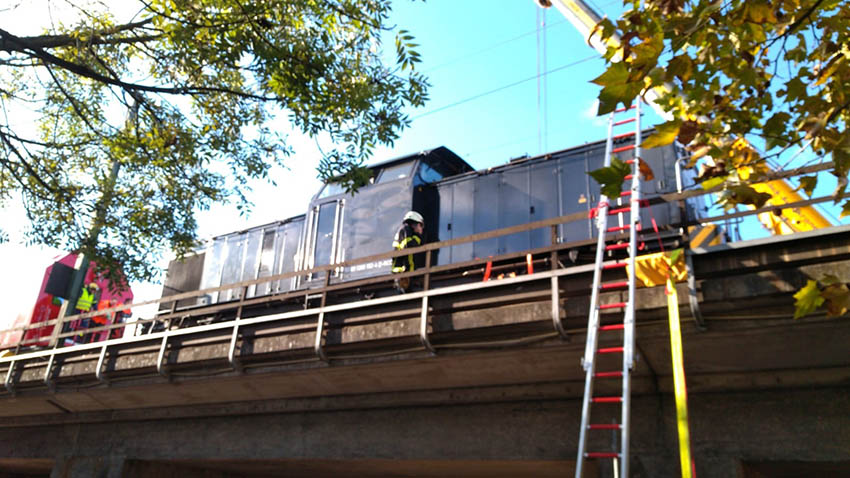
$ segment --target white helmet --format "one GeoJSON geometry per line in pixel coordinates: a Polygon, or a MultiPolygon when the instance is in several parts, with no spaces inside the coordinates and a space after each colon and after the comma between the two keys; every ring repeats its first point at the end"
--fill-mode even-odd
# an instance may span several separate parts
{"type": "Polygon", "coordinates": [[[424,220],[422,216],[422,215],[415,211],[410,211],[405,214],[405,215],[403,219],[403,222],[408,220],[424,224],[424,220]]]}

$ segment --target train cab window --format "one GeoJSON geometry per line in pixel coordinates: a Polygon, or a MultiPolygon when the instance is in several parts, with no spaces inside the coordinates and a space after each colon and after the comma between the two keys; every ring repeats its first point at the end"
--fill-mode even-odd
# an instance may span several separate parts
{"type": "Polygon", "coordinates": [[[421,162],[416,174],[416,184],[426,184],[438,181],[443,178],[443,174],[438,171],[425,162],[421,162]]]}
{"type": "Polygon", "coordinates": [[[340,182],[333,182],[331,183],[327,183],[323,188],[320,193],[319,198],[323,198],[340,194],[345,191],[343,187],[340,182]]]}
{"type": "Polygon", "coordinates": [[[412,166],[411,161],[399,164],[388,167],[382,171],[377,181],[379,184],[409,177],[412,166]]]}

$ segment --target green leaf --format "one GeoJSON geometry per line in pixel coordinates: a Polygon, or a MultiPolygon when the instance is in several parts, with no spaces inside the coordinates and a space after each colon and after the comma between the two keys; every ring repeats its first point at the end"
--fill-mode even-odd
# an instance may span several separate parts
{"type": "Polygon", "coordinates": [[[602,115],[614,111],[620,102],[625,106],[629,106],[632,100],[639,94],[643,87],[641,82],[633,81],[629,81],[629,72],[624,62],[612,63],[607,70],[601,75],[590,82],[604,87],[599,94],[599,102],[598,115],[602,115]]]}
{"type": "Polygon", "coordinates": [[[610,167],[604,167],[587,173],[596,180],[600,185],[602,194],[610,198],[618,197],[622,189],[622,184],[626,175],[630,174],[630,166],[616,158],[612,158],[610,167]]]}
{"type": "Polygon", "coordinates": [[[668,74],[674,76],[684,83],[691,78],[693,71],[693,63],[687,55],[683,54],[672,58],[668,64],[667,69],[668,74]]]}
{"type": "Polygon", "coordinates": [[[661,124],[656,127],[656,132],[651,135],[641,143],[644,148],[651,148],[663,146],[673,143],[679,134],[680,129],[682,124],[682,120],[672,120],[661,124]]]}
{"type": "Polygon", "coordinates": [[[772,116],[765,123],[762,129],[767,142],[766,147],[769,150],[777,146],[782,146],[788,142],[785,139],[786,135],[785,132],[792,115],[786,112],[778,112],[772,116]]]}
{"type": "Polygon", "coordinates": [[[805,316],[813,312],[824,303],[825,299],[822,297],[816,281],[812,280],[808,280],[807,284],[792,296],[796,299],[795,304],[795,309],[794,320],[805,316]]]}
{"type": "Polygon", "coordinates": [[[828,286],[843,283],[837,276],[831,274],[827,274],[820,278],[818,282],[824,286],[828,286]]]}
{"type": "Polygon", "coordinates": [[[748,185],[735,185],[727,188],[722,194],[719,201],[727,210],[739,204],[744,204],[753,206],[756,208],[760,208],[764,206],[766,202],[772,198],[771,194],[757,191],[748,185]]]}
{"type": "Polygon", "coordinates": [[[676,263],[684,252],[682,248],[679,248],[674,250],[670,252],[669,258],[669,262],[671,265],[676,263]]]}
{"type": "Polygon", "coordinates": [[[818,181],[817,176],[803,176],[799,178],[800,186],[795,190],[803,189],[807,195],[811,198],[818,181]]]}

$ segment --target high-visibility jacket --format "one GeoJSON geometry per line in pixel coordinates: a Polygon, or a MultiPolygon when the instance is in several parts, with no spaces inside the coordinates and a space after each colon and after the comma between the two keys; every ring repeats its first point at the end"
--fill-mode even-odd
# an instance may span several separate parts
{"type": "MultiPolygon", "coordinates": [[[[99,324],[104,325],[106,324],[108,319],[107,315],[98,315],[100,316],[91,317],[93,321],[99,324]]],[[[106,309],[110,307],[110,301],[105,299],[98,301],[98,310],[106,309]]],[[[109,315],[113,315],[115,313],[110,311],[109,315]]]]}
{"type": "MultiPolygon", "coordinates": [[[[393,248],[397,250],[401,250],[409,248],[414,248],[422,245],[422,237],[414,231],[409,225],[403,224],[396,233],[393,243],[393,248]]],[[[398,256],[393,258],[392,269],[392,273],[397,273],[413,271],[416,265],[413,254],[405,256],[398,256]]]]}
{"type": "Polygon", "coordinates": [[[80,296],[78,300],[76,305],[76,309],[86,312],[90,311],[94,302],[95,296],[89,292],[88,288],[83,288],[80,296]]]}

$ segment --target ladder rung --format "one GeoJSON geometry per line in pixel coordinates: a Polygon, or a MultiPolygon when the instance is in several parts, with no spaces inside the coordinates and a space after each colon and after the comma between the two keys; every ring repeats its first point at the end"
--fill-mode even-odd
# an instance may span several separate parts
{"type": "Polygon", "coordinates": [[[589,429],[600,429],[617,430],[621,429],[621,425],[619,424],[590,424],[586,427],[589,429]]]}
{"type": "Polygon", "coordinates": [[[630,118],[613,123],[613,126],[618,126],[624,124],[630,123],[635,121],[636,120],[633,116],[633,118],[630,118]]]}
{"type": "Polygon", "coordinates": [[[614,113],[618,113],[628,111],[636,108],[636,104],[633,104],[628,107],[618,108],[620,109],[615,109],[614,113]]]}
{"type": "Polygon", "coordinates": [[[621,197],[624,197],[629,196],[633,193],[629,190],[625,191],[622,191],[620,194],[621,197]]]}
{"type": "Polygon", "coordinates": [[[583,455],[587,458],[617,458],[621,455],[619,453],[611,452],[588,452],[583,455]]]}
{"type": "Polygon", "coordinates": [[[616,244],[606,245],[605,249],[606,251],[613,250],[625,249],[629,247],[629,243],[622,243],[620,244],[616,244]]]}
{"type": "Polygon", "coordinates": [[[620,346],[616,346],[618,347],[611,347],[597,349],[599,354],[614,353],[621,353],[624,351],[624,347],[620,346]]]}
{"type": "Polygon", "coordinates": [[[632,174],[627,174],[624,178],[624,180],[628,180],[633,179],[634,175],[632,174]]]}
{"type": "Polygon", "coordinates": [[[601,331],[620,330],[624,329],[624,324],[622,323],[618,323],[616,324],[612,324],[600,326],[599,329],[601,331]]]}
{"type": "Polygon", "coordinates": [[[629,224],[625,224],[627,225],[620,226],[616,226],[606,229],[606,232],[614,232],[626,230],[630,229],[631,225],[629,224]]]}
{"type": "Polygon", "coordinates": [[[621,147],[612,149],[611,153],[614,154],[621,152],[628,151],[634,149],[635,149],[635,145],[628,145],[621,147]]]}
{"type": "Polygon", "coordinates": [[[626,164],[634,164],[635,160],[634,159],[630,159],[623,162],[626,164]]]}
{"type": "Polygon", "coordinates": [[[622,397],[620,396],[605,396],[601,397],[594,397],[590,400],[595,403],[617,403],[622,402],[622,397]]]}
{"type": "Polygon", "coordinates": [[[600,285],[600,289],[602,290],[615,289],[624,288],[628,287],[628,282],[626,281],[621,281],[619,282],[614,282],[602,284],[600,285]]]}
{"type": "Polygon", "coordinates": [[[600,378],[622,377],[622,371],[609,371],[605,372],[596,372],[593,377],[600,378]]]}
{"type": "Polygon", "coordinates": [[[628,304],[625,302],[617,302],[619,303],[615,303],[599,305],[598,308],[601,310],[619,308],[623,308],[628,304]]]}
{"type": "Polygon", "coordinates": [[[628,137],[635,135],[635,132],[633,131],[625,133],[624,133],[612,136],[612,140],[616,140],[628,137]]]}
{"type": "Polygon", "coordinates": [[[611,209],[608,211],[608,215],[613,215],[630,212],[631,208],[632,207],[625,207],[621,208],[611,209]]]}
{"type": "Polygon", "coordinates": [[[605,269],[624,268],[628,266],[628,263],[624,262],[618,262],[620,263],[605,264],[603,265],[603,269],[605,269]]]}

